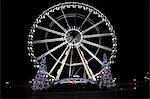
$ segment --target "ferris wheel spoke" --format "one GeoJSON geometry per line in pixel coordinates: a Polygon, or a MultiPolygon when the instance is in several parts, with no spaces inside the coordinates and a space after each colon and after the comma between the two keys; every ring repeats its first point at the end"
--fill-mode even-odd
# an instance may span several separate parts
{"type": "Polygon", "coordinates": [[[55,47],[45,53],[38,57],[37,56],[37,61],[41,59],[42,57],[46,56],[51,53],[58,49],[59,48],[65,45],[67,43],[65,42],[62,43],[55,47]]]}
{"type": "Polygon", "coordinates": [[[69,78],[71,75],[71,67],[72,61],[73,51],[73,47],[71,50],[71,56],[70,61],[69,74],[69,78]]]}
{"type": "Polygon", "coordinates": [[[79,28],[83,28],[82,27],[90,15],[91,15],[92,11],[87,15],[87,16],[79,28]]]}
{"type": "Polygon", "coordinates": [[[92,26],[82,31],[82,35],[83,34],[87,32],[100,24],[104,22],[104,20],[102,20],[92,26]]]}
{"type": "Polygon", "coordinates": [[[59,32],[54,30],[51,30],[51,29],[40,26],[37,26],[37,28],[45,31],[48,32],[52,33],[57,35],[64,36],[64,33],[59,32]]]}
{"type": "Polygon", "coordinates": [[[97,44],[86,40],[83,40],[83,43],[96,47],[109,51],[112,51],[112,49],[108,47],[97,44]]]}
{"type": "Polygon", "coordinates": [[[70,27],[70,26],[67,20],[66,15],[65,15],[63,10],[61,6],[61,10],[64,17],[67,25],[68,27],[69,29],[70,27]]]}
{"type": "MultiPolygon", "coordinates": [[[[51,57],[56,61],[59,60],[51,53],[50,52],[51,57]]],[[[66,63],[65,64],[66,66],[70,66],[70,64],[66,63]]],[[[59,63],[61,64],[60,60],[59,63]]]]}
{"type": "Polygon", "coordinates": [[[59,24],[56,20],[49,15],[46,15],[56,24],[65,32],[66,32],[66,29],[59,24]]]}
{"type": "Polygon", "coordinates": [[[75,75],[74,74],[74,71],[75,67],[72,67],[71,76],[75,75]]]}
{"type": "Polygon", "coordinates": [[[64,41],[64,40],[63,36],[62,38],[58,38],[50,39],[39,40],[33,41],[33,45],[34,44],[44,43],[51,42],[64,41]]]}
{"type": "Polygon", "coordinates": [[[58,69],[57,73],[56,80],[58,80],[61,74],[65,64],[69,55],[71,48],[70,46],[69,49],[66,51],[64,59],[62,61],[62,65],[61,63],[60,69],[58,69]]]}
{"type": "Polygon", "coordinates": [[[89,50],[82,44],[81,43],[81,47],[88,53],[98,62],[103,66],[104,65],[102,61],[101,60],[96,57],[98,56],[96,56],[89,50]]]}
{"type": "Polygon", "coordinates": [[[90,38],[101,37],[108,36],[112,36],[112,33],[101,33],[103,34],[98,34],[86,35],[82,36],[85,38],[90,38]]]}
{"type": "Polygon", "coordinates": [[[88,70],[90,74],[94,81],[96,81],[96,79],[93,72],[90,67],[89,68],[88,62],[85,57],[82,51],[81,50],[80,48],[80,50],[82,54],[84,60],[86,64],[88,70]]]}
{"type": "Polygon", "coordinates": [[[97,76],[101,74],[106,68],[104,68],[99,72],[94,75],[95,76],[97,76]]]}
{"type": "Polygon", "coordinates": [[[89,78],[93,78],[92,77],[88,69],[87,64],[84,59],[85,57],[81,54],[83,54],[80,49],[79,47],[76,47],[78,53],[82,62],[86,72],[89,78]]]}
{"type": "Polygon", "coordinates": [[[83,65],[83,63],[79,62],[81,63],[75,63],[69,65],[71,66],[76,66],[83,65]]]}
{"type": "Polygon", "coordinates": [[[76,74],[80,71],[82,67],[80,67],[75,73],[74,75],[78,75],[76,74]]]}
{"type": "Polygon", "coordinates": [[[50,71],[49,74],[51,74],[61,59],[65,53],[69,46],[67,44],[67,46],[63,52],[58,59],[50,71]]]}

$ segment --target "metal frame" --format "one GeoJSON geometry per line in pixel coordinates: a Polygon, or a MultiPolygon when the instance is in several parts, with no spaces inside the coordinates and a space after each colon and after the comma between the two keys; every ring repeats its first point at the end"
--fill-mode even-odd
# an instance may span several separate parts
{"type": "MultiPolygon", "coordinates": [[[[89,61],[88,61],[84,55],[85,54],[84,51],[86,52],[102,66],[104,65],[104,64],[101,59],[98,58],[95,53],[94,53],[87,48],[84,44],[95,47],[102,50],[109,51],[111,55],[108,62],[109,65],[115,61],[112,60],[116,57],[115,55],[117,51],[116,49],[117,47],[117,39],[113,27],[110,23],[109,21],[104,14],[103,14],[98,10],[93,7],[86,4],[75,2],[64,2],[66,3],[61,3],[57,5],[55,5],[51,7],[42,13],[36,20],[31,28],[30,32],[28,36],[29,40],[28,39],[28,44],[29,56],[31,56],[31,61],[35,63],[36,64],[43,58],[41,57],[46,57],[47,55],[51,55],[56,61],[55,63],[49,71],[48,75],[49,75],[53,77],[56,81],[61,79],[60,78],[61,74],[64,68],[64,66],[69,66],[69,76],[67,77],[71,77],[72,74],[74,69],[72,68],[76,66],[82,66],[83,64],[84,70],[84,76],[85,78],[87,74],[87,79],[92,79],[90,80],[96,81],[96,80],[95,76],[98,74],[94,74],[93,71],[88,64],[89,61]],[[75,9],[80,9],[89,11],[88,15],[87,15],[79,27],[76,26],[72,27],[70,25],[67,19],[68,16],[65,13],[64,9],[68,9],[71,7],[75,9]],[[60,44],[51,49],[39,56],[34,55],[34,51],[33,49],[34,45],[51,43],[53,42],[61,42],[60,44]],[[44,33],[49,33],[60,36],[59,38],[48,39],[48,38],[36,40],[33,40],[34,34],[37,33],[36,30],[37,29],[44,31],[46,32],[44,33]],[[112,47],[110,48],[104,45],[100,44],[98,43],[100,42],[95,43],[87,40],[87,39],[94,38],[98,38],[109,37],[107,36],[111,36],[112,43],[112,47]],[[52,22],[58,26],[63,32],[59,32],[59,31],[48,28],[45,27],[40,25],[39,23],[42,23],[45,18],[45,17],[49,18],[52,22]],[[104,22],[110,32],[106,33],[102,33],[96,34],[97,33],[85,34],[88,32],[93,29],[97,28],[97,27],[104,22]],[[65,21],[67,25],[67,28],[65,28],[64,29],[63,24],[59,23],[57,19],[52,17],[50,14],[51,13],[55,13],[55,10],[59,10],[62,12],[62,16],[65,21]],[[91,20],[90,17],[92,14],[96,16],[101,19],[99,22],[97,22],[91,26],[83,30],[82,29],[83,25],[86,25],[87,20],[91,20]],[[80,38],[79,42],[75,42],[75,38],[71,38],[71,36],[69,36],[67,37],[73,40],[70,43],[67,39],[66,40],[68,32],[69,33],[73,31],[75,31],[80,34],[80,38]],[[81,61],[81,63],[72,63],[73,51],[73,49],[76,49],[80,57],[81,61]],[[59,49],[63,46],[66,46],[65,50],[62,53],[57,60],[54,55],[53,57],[52,53],[58,49],[59,49]],[[61,65],[57,72],[57,74],[55,78],[52,74],[58,64],[58,63],[61,63],[61,65]],[[70,63],[66,63],[66,62],[68,58],[69,54],[71,54],[70,63]],[[80,49],[82,48],[83,50],[80,49]]],[[[74,16],[74,14],[70,14],[72,15],[73,18],[74,16]]],[[[98,71],[103,71],[103,69],[98,71]]]]}

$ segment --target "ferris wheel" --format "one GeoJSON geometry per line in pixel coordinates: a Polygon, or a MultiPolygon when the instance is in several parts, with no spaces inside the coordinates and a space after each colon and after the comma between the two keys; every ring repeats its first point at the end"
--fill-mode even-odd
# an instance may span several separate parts
{"type": "Polygon", "coordinates": [[[96,81],[96,75],[102,70],[102,66],[107,65],[114,63],[114,58],[116,57],[117,47],[117,39],[113,27],[110,22],[105,15],[95,8],[86,4],[75,2],[64,2],[66,3],[61,3],[53,6],[44,11],[36,20],[31,28],[30,32],[28,36],[28,45],[29,55],[31,58],[31,62],[33,62],[34,66],[38,68],[40,63],[42,59],[46,57],[47,65],[47,71],[48,75],[53,77],[55,81],[65,78],[78,77],[89,79],[96,81]],[[103,58],[103,54],[107,54],[108,60],[104,65],[103,58]]]}

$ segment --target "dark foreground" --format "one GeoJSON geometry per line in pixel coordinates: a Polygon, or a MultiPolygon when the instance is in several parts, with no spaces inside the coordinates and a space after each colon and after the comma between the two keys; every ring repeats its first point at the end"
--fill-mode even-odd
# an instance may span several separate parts
{"type": "Polygon", "coordinates": [[[3,98],[143,98],[149,98],[149,92],[148,87],[136,87],[136,89],[135,90],[133,86],[119,86],[112,89],[106,89],[104,88],[100,90],[97,86],[93,85],[85,85],[87,86],[79,85],[56,85],[58,86],[53,86],[47,90],[43,91],[37,91],[39,92],[32,91],[32,89],[28,86],[29,87],[21,86],[14,86],[16,87],[10,86],[5,87],[7,88],[1,89],[3,90],[2,95],[3,98]]]}

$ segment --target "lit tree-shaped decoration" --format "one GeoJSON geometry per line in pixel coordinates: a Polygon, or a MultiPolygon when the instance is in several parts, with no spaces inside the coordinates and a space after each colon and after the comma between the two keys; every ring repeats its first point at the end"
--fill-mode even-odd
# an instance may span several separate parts
{"type": "Polygon", "coordinates": [[[40,63],[41,64],[36,66],[39,68],[37,72],[34,80],[33,83],[32,89],[35,90],[39,90],[48,89],[50,86],[48,76],[49,78],[47,71],[46,61],[46,57],[43,57],[40,63]]]}
{"type": "Polygon", "coordinates": [[[100,89],[102,86],[106,86],[108,88],[113,87],[117,84],[115,84],[115,80],[113,80],[111,72],[111,69],[108,63],[106,53],[104,53],[103,56],[103,61],[104,65],[102,66],[102,70],[99,76],[100,77],[99,84],[100,89]]]}

